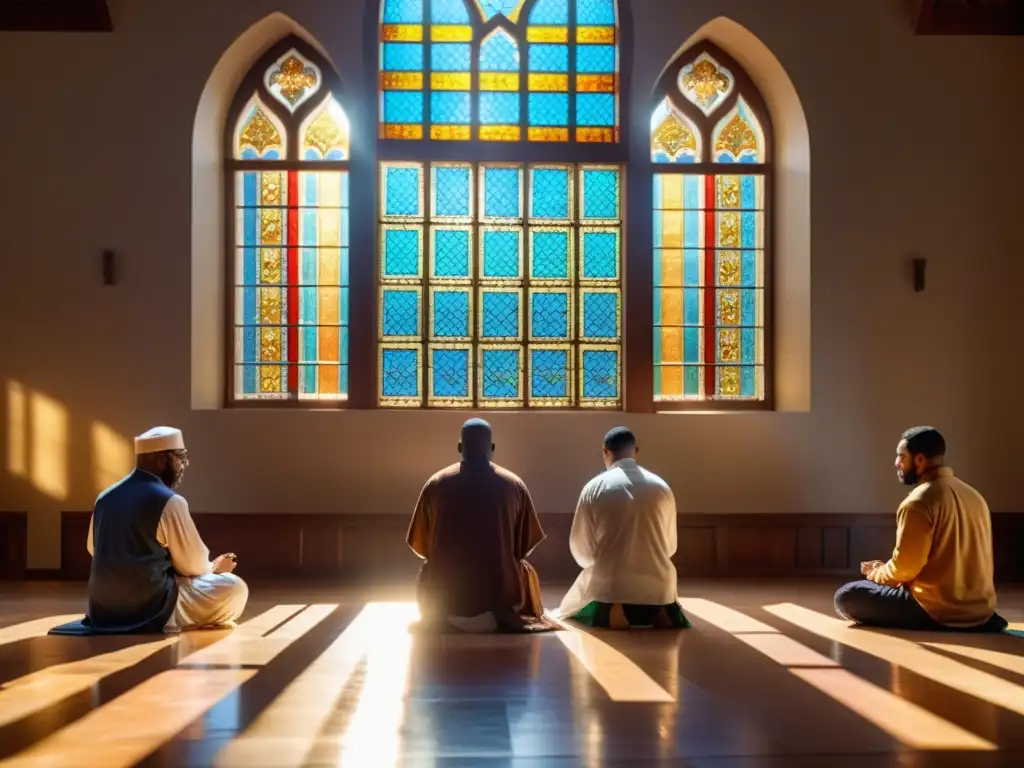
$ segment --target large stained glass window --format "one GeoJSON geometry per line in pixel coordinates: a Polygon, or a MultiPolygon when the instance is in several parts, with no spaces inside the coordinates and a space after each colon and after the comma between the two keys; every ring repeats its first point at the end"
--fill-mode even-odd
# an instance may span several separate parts
{"type": "Polygon", "coordinates": [[[619,142],[619,26],[616,0],[381,0],[379,136],[390,140],[477,140],[508,142],[611,143],[619,142]]]}
{"type": "Polygon", "coordinates": [[[764,404],[767,390],[766,352],[767,228],[766,205],[771,187],[768,116],[760,96],[739,66],[711,44],[699,43],[668,69],[656,89],[651,124],[651,158],[653,166],[653,351],[655,408],[664,409],[702,402],[764,404]]]}
{"type": "Polygon", "coordinates": [[[616,165],[432,162],[384,162],[381,167],[379,362],[380,405],[387,407],[490,408],[618,408],[622,402],[621,362],[622,352],[621,172],[616,165]]]}
{"type": "Polygon", "coordinates": [[[239,90],[229,122],[229,169],[233,194],[231,207],[233,303],[232,321],[233,337],[230,398],[235,403],[274,400],[345,401],[348,393],[349,297],[349,122],[339,100],[338,80],[327,64],[297,40],[288,40],[274,48],[252,71],[239,90]]]}
{"type": "Polygon", "coordinates": [[[625,145],[619,134],[619,28],[617,0],[380,0],[379,233],[377,304],[377,404],[389,408],[575,409],[622,408],[623,254],[622,233],[625,145]]]}

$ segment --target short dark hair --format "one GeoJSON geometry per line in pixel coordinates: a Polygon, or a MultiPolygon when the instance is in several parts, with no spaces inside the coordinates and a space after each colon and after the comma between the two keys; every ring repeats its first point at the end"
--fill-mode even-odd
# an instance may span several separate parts
{"type": "Polygon", "coordinates": [[[605,449],[606,449],[615,456],[630,448],[635,447],[636,443],[635,437],[632,431],[623,426],[619,426],[612,429],[605,435],[603,443],[605,449]]]}
{"type": "Polygon", "coordinates": [[[901,439],[907,443],[907,450],[911,455],[920,454],[929,459],[944,457],[946,450],[946,444],[945,440],[939,431],[932,427],[926,426],[920,426],[906,430],[903,434],[901,439]]]}

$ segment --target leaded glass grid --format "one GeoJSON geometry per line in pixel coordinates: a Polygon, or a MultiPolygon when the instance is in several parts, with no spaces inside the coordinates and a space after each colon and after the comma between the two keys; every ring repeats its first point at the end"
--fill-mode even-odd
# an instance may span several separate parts
{"type": "Polygon", "coordinates": [[[381,164],[379,303],[379,405],[396,408],[619,408],[622,404],[622,168],[609,165],[385,162],[381,164]]]}
{"type": "Polygon", "coordinates": [[[379,67],[379,137],[384,140],[482,141],[605,144],[619,143],[620,60],[617,0],[444,0],[381,0],[379,67]]]}
{"type": "Polygon", "coordinates": [[[231,345],[227,401],[233,405],[287,401],[346,402],[349,392],[349,299],[350,201],[349,166],[351,135],[348,119],[338,97],[337,77],[316,53],[290,38],[268,53],[245,78],[233,105],[227,129],[231,240],[229,274],[232,280],[231,345]]]}

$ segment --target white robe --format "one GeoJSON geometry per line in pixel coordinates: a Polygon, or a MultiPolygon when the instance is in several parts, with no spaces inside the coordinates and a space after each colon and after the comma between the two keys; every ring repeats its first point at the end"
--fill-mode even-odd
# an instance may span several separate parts
{"type": "MultiPolygon", "coordinates": [[[[178,598],[175,611],[165,628],[170,631],[211,627],[232,626],[244,609],[248,596],[248,587],[242,579],[232,574],[213,574],[208,548],[204,544],[191,517],[186,499],[175,494],[165,505],[157,529],[156,537],[159,544],[169,551],[173,567],[177,573],[178,598]]],[[[86,547],[93,556],[93,521],[91,518],[86,547]]]]}
{"type": "Polygon", "coordinates": [[[564,598],[558,612],[563,617],[571,616],[592,601],[644,605],[667,605],[677,601],[677,572],[671,559],[677,548],[677,530],[676,507],[672,491],[662,479],[640,467],[633,458],[617,462],[609,469],[589,482],[581,492],[570,535],[570,550],[577,563],[583,570],[564,598]]]}

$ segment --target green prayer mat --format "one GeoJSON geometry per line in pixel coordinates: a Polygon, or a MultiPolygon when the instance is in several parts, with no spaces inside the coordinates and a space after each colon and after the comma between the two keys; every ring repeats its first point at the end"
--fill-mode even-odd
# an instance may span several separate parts
{"type": "Polygon", "coordinates": [[[593,601],[568,618],[586,626],[598,628],[610,628],[612,611],[620,608],[630,627],[648,627],[682,629],[692,626],[676,602],[663,606],[605,603],[593,601]]]}

